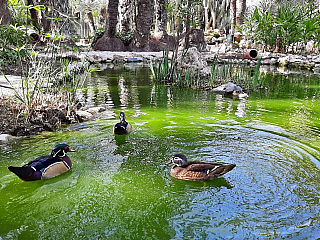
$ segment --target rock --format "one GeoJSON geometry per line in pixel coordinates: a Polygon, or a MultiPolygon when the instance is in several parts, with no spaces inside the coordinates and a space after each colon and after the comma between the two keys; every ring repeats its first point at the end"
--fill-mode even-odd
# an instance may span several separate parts
{"type": "Polygon", "coordinates": [[[308,41],[306,45],[306,47],[305,47],[307,52],[311,52],[314,51],[314,41],[308,41]]]}
{"type": "Polygon", "coordinates": [[[9,141],[13,139],[13,138],[14,137],[9,134],[0,134],[0,142],[4,142],[9,141]]]}
{"type": "Polygon", "coordinates": [[[313,62],[316,64],[320,64],[320,57],[318,55],[317,57],[313,59],[313,62]]]}
{"type": "Polygon", "coordinates": [[[178,59],[179,64],[181,61],[182,63],[183,68],[184,66],[191,67],[197,69],[202,69],[206,67],[207,67],[207,62],[203,57],[196,47],[191,47],[193,48],[189,48],[187,52],[182,59],[182,55],[181,54],[178,58],[178,59]]]}
{"type": "Polygon", "coordinates": [[[263,59],[261,62],[261,64],[266,65],[271,65],[271,60],[269,59],[263,59]]]}
{"type": "Polygon", "coordinates": [[[124,63],[125,61],[125,57],[120,55],[116,55],[116,53],[113,57],[113,62],[116,63],[124,63]]]}
{"type": "Polygon", "coordinates": [[[313,72],[319,74],[320,72],[320,64],[315,64],[314,69],[313,67],[313,72]]]}
{"type": "Polygon", "coordinates": [[[232,93],[233,95],[233,92],[241,92],[242,94],[242,88],[233,83],[229,82],[227,83],[222,85],[211,90],[212,92],[224,94],[228,94],[232,93]]]}
{"type": "Polygon", "coordinates": [[[278,61],[274,58],[271,58],[270,61],[270,65],[275,65],[277,62],[278,61]]]}
{"type": "Polygon", "coordinates": [[[287,55],[286,57],[282,57],[278,59],[278,62],[279,66],[284,67],[284,66],[288,66],[289,64],[289,58],[287,55]]]}
{"type": "Polygon", "coordinates": [[[86,111],[77,110],[79,111],[76,111],[76,114],[79,119],[80,122],[85,121],[87,121],[93,119],[93,114],[90,113],[86,111]]]}
{"type": "Polygon", "coordinates": [[[105,111],[106,109],[103,107],[93,107],[86,110],[86,112],[88,112],[92,114],[105,111]]]}

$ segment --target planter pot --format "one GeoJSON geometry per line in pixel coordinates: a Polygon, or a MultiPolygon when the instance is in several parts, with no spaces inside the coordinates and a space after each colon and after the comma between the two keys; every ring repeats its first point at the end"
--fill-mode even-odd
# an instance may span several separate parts
{"type": "Polygon", "coordinates": [[[244,56],[246,59],[255,60],[256,60],[258,56],[258,51],[255,49],[250,49],[252,50],[248,50],[245,54],[244,56]]]}

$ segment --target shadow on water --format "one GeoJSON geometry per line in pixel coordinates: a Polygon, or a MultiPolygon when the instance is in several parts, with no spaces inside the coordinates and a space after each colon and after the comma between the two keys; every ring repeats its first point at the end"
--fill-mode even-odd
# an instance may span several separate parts
{"type": "Polygon", "coordinates": [[[193,181],[174,179],[176,178],[171,177],[172,184],[175,185],[175,190],[176,188],[178,192],[181,192],[189,190],[194,190],[196,191],[202,188],[215,188],[219,189],[222,187],[224,187],[228,189],[232,189],[233,187],[229,181],[228,181],[223,177],[218,178],[207,181],[193,181]]]}

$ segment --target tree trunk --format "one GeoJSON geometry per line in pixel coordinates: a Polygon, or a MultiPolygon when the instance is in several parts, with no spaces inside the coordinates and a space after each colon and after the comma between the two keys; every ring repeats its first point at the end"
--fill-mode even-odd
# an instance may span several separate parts
{"type": "Polygon", "coordinates": [[[231,17],[232,15],[232,22],[231,29],[231,33],[233,36],[235,32],[236,20],[236,9],[237,11],[236,5],[236,1],[238,0],[232,0],[231,7],[232,13],[231,17]]]}
{"type": "Polygon", "coordinates": [[[89,21],[89,25],[92,37],[93,36],[95,35],[96,28],[94,22],[93,15],[91,9],[89,9],[87,13],[87,16],[89,21]]]}
{"type": "Polygon", "coordinates": [[[244,20],[244,16],[246,9],[246,0],[238,0],[238,4],[237,19],[237,26],[241,25],[242,23],[243,25],[244,20]]]}
{"type": "Polygon", "coordinates": [[[115,38],[117,22],[118,14],[118,10],[119,0],[109,0],[108,4],[107,13],[107,17],[105,27],[105,31],[103,36],[97,40],[93,47],[94,50],[109,51],[122,51],[125,49],[124,45],[120,39],[116,37],[115,38]]]}
{"type": "Polygon", "coordinates": [[[50,30],[51,21],[48,18],[49,13],[48,8],[47,4],[46,6],[45,4],[45,10],[40,10],[41,12],[41,23],[42,31],[46,33],[48,33],[50,30]]]}
{"type": "Polygon", "coordinates": [[[9,23],[11,19],[10,12],[7,5],[7,0],[0,0],[0,25],[5,25],[9,23]]]}
{"type": "Polygon", "coordinates": [[[212,29],[215,29],[216,28],[217,18],[217,11],[218,9],[216,7],[216,0],[214,0],[212,3],[211,7],[210,7],[212,19],[212,29]]]}
{"type": "Polygon", "coordinates": [[[151,26],[153,21],[153,14],[154,0],[139,0],[138,3],[138,13],[135,19],[136,25],[134,40],[134,45],[133,47],[141,51],[149,51],[150,49],[149,43],[150,37],[151,26]]]}
{"type": "Polygon", "coordinates": [[[165,0],[155,0],[155,9],[156,15],[155,30],[156,34],[157,32],[161,32],[166,33],[167,23],[167,10],[165,4],[165,0]]]}
{"type": "Polygon", "coordinates": [[[119,3],[119,11],[120,15],[119,20],[119,29],[122,34],[127,34],[131,33],[132,29],[131,27],[132,25],[132,1],[130,0],[120,0],[119,3]]]}
{"type": "MultiPolygon", "coordinates": [[[[190,47],[190,20],[189,15],[187,15],[185,21],[185,29],[186,35],[184,41],[185,41],[184,44],[184,48],[187,49],[190,47]]],[[[189,3],[188,6],[189,8],[189,3]]]]}
{"type": "Polygon", "coordinates": [[[107,16],[105,30],[105,35],[110,38],[111,38],[115,37],[116,29],[118,14],[118,10],[119,0],[109,0],[108,5],[107,12],[107,16]]]}
{"type": "Polygon", "coordinates": [[[204,22],[205,30],[206,32],[209,28],[210,27],[209,22],[209,18],[208,14],[209,8],[209,1],[207,0],[203,0],[204,16],[204,22]]]}
{"type": "Polygon", "coordinates": [[[38,14],[37,10],[32,7],[34,7],[34,3],[33,0],[27,0],[27,4],[30,8],[29,10],[32,24],[36,29],[40,30],[39,27],[38,18],[38,14]]]}
{"type": "Polygon", "coordinates": [[[106,8],[104,5],[100,10],[100,25],[104,27],[106,23],[106,8]]]}

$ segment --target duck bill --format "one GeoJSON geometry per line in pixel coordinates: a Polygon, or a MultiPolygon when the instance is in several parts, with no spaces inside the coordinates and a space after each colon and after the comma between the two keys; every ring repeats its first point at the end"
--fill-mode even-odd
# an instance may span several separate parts
{"type": "Polygon", "coordinates": [[[166,165],[173,163],[172,162],[172,160],[171,160],[167,162],[166,161],[166,165]]]}
{"type": "Polygon", "coordinates": [[[69,148],[69,152],[76,152],[76,150],[72,150],[74,149],[69,148]]]}

